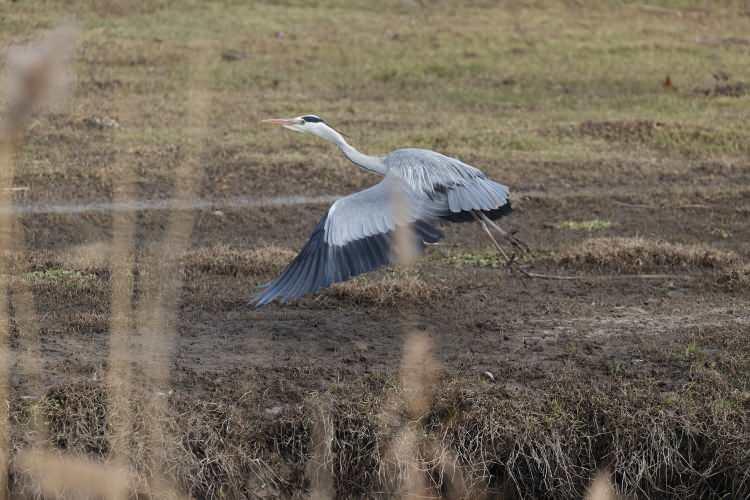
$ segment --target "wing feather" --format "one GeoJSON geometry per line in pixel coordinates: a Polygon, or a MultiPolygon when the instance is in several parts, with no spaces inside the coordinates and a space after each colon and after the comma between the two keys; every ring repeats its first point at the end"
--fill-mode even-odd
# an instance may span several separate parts
{"type": "Polygon", "coordinates": [[[426,197],[433,202],[434,210],[443,210],[441,217],[456,221],[473,220],[472,211],[480,210],[499,216],[510,212],[508,188],[490,179],[480,170],[457,159],[449,157],[433,151],[421,149],[398,149],[383,159],[391,174],[400,176],[410,188],[426,197]]]}
{"type": "Polygon", "coordinates": [[[440,215],[425,204],[424,200],[406,186],[401,179],[388,176],[379,184],[336,201],[317,225],[310,238],[300,252],[279,277],[267,285],[252,301],[259,307],[275,300],[286,302],[330,285],[376,269],[392,263],[394,259],[392,250],[393,234],[399,226],[409,226],[415,231],[418,249],[423,251],[425,243],[434,243],[443,238],[442,232],[429,223],[440,215]],[[402,210],[395,210],[396,205],[402,210]]]}

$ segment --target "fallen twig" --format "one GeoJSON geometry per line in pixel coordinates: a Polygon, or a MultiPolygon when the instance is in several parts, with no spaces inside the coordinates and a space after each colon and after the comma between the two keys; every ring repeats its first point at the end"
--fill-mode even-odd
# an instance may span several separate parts
{"type": "Polygon", "coordinates": [[[553,275],[531,272],[518,266],[514,267],[523,275],[528,278],[554,280],[629,280],[633,279],[652,280],[675,279],[692,280],[694,276],[688,275],[656,274],[638,274],[616,275],[553,275]]]}

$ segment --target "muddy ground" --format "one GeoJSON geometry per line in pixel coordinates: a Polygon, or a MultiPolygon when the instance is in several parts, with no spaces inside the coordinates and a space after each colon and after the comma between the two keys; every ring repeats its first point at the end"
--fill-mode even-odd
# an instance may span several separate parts
{"type": "MultiPolygon", "coordinates": [[[[106,459],[113,451],[106,416],[107,373],[111,369],[113,284],[118,223],[134,227],[134,238],[124,240],[132,286],[124,361],[138,401],[166,400],[167,460],[163,471],[181,490],[198,497],[386,497],[409,488],[402,469],[390,470],[387,450],[405,428],[415,430],[431,494],[452,498],[579,498],[597,470],[608,469],[620,491],[636,498],[740,498],[750,496],[747,411],[750,407],[750,171],[745,94],[719,95],[726,84],[710,72],[724,67],[742,81],[745,39],[716,34],[717,25],[741,36],[745,20],[726,9],[623,6],[582,11],[568,5],[498,8],[482,5],[393,5],[391,12],[373,12],[366,6],[232,5],[202,13],[217,23],[201,33],[211,58],[210,110],[199,145],[185,143],[181,120],[191,120],[181,86],[191,84],[191,31],[201,8],[192,4],[183,15],[167,4],[121,12],[112,5],[84,3],[77,90],[67,111],[37,116],[27,134],[14,179],[22,243],[11,256],[11,344],[19,362],[12,372],[14,448],[29,442],[27,401],[44,401],[51,442],[65,451],[106,459]],[[504,268],[475,224],[446,225],[446,240],[410,268],[384,271],[294,303],[255,309],[247,304],[257,286],[273,278],[304,241],[329,205],[296,199],[289,205],[255,206],[254,199],[343,195],[378,181],[351,165],[327,144],[258,126],[260,117],[327,111],[365,152],[419,145],[459,156],[511,187],[515,212],[503,221],[535,250],[522,264],[535,272],[576,279],[530,279],[504,268]],[[420,415],[411,414],[402,392],[404,341],[416,332],[429,337],[440,375],[421,391],[430,402],[420,415]],[[192,158],[197,160],[188,201],[209,200],[196,210],[126,207],[130,200],[169,200],[179,188],[175,173],[192,158]],[[386,38],[383,60],[349,79],[329,66],[352,64],[348,57],[372,57],[368,37],[386,38]],[[164,249],[172,223],[190,215],[184,248],[164,249]],[[26,334],[18,303],[30,288],[38,336],[26,334]],[[39,385],[23,366],[23,347],[38,342],[39,385]],[[411,68],[427,55],[439,62],[455,55],[451,37],[462,42],[462,63],[411,68]],[[319,473],[310,471],[320,439],[331,445],[319,473]],[[559,55],[549,56],[547,32],[561,22],[559,55]],[[449,475],[434,449],[446,450],[461,471],[449,475]],[[173,273],[178,277],[176,301],[161,303],[173,273]],[[625,79],[636,56],[644,57],[644,74],[625,79]],[[385,57],[414,49],[401,68],[385,57]],[[458,35],[449,26],[463,14],[468,30],[458,35]],[[326,8],[342,19],[306,32],[327,17],[326,8]],[[493,26],[506,26],[509,39],[495,40],[493,26]],[[416,22],[429,14],[436,34],[416,22]],[[157,339],[173,326],[176,334],[163,345],[157,339]],[[125,200],[125,208],[112,212],[107,204],[125,200]],[[165,321],[151,322],[160,303],[165,321]],[[116,120],[116,126],[100,125],[102,115],[116,120]],[[677,89],[661,81],[669,71],[677,89]],[[624,16],[628,27],[611,27],[624,16]],[[348,40],[351,54],[337,48],[348,40]]],[[[20,6],[3,21],[19,41],[55,20],[54,8],[29,25],[30,6],[20,6]]],[[[130,464],[146,478],[153,472],[149,453],[135,444],[130,464]]],[[[148,418],[132,434],[136,444],[148,418]]]]}

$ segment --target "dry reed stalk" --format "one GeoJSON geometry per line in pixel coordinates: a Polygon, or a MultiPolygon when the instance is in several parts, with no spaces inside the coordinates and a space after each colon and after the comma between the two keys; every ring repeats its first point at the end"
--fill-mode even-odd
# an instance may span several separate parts
{"type": "Polygon", "coordinates": [[[392,250],[398,264],[403,265],[409,265],[413,263],[418,256],[418,246],[415,232],[410,223],[412,209],[409,205],[409,201],[403,190],[404,186],[401,185],[400,181],[393,180],[390,182],[391,192],[391,208],[396,227],[394,237],[392,250]]]}
{"type": "Polygon", "coordinates": [[[381,474],[387,482],[391,483],[398,496],[405,499],[434,498],[435,493],[428,482],[421,448],[432,449],[436,446],[431,439],[423,435],[420,420],[431,407],[433,398],[433,388],[438,381],[441,367],[433,355],[432,341],[426,334],[413,332],[406,335],[399,375],[402,391],[398,396],[389,398],[385,401],[379,417],[381,424],[381,434],[395,436],[384,450],[381,474]]]}
{"type": "Polygon", "coordinates": [[[332,462],[334,429],[334,424],[330,417],[330,413],[321,405],[317,405],[311,433],[311,456],[306,465],[305,474],[310,482],[310,500],[332,500],[335,496],[334,478],[330,467],[332,462]]]}
{"type": "MultiPolygon", "coordinates": [[[[10,276],[6,268],[6,259],[0,259],[0,403],[0,459],[0,500],[6,500],[8,496],[8,481],[10,445],[9,405],[5,403],[10,400],[10,371],[13,361],[9,343],[9,318],[7,289],[10,276]]],[[[0,254],[7,254],[10,250],[10,235],[13,222],[13,217],[8,209],[12,203],[11,193],[7,188],[12,184],[15,161],[15,150],[13,138],[9,135],[0,135],[0,254]]]]}
{"type": "Polygon", "coordinates": [[[422,447],[424,456],[429,457],[442,488],[445,500],[483,500],[487,498],[487,492],[479,485],[470,485],[455,453],[440,443],[437,439],[431,438],[427,438],[422,447]]]}
{"type": "MultiPolygon", "coordinates": [[[[73,26],[61,26],[40,39],[23,46],[9,47],[7,54],[6,79],[7,105],[6,120],[2,127],[0,162],[0,205],[6,208],[3,213],[9,214],[12,201],[10,195],[16,167],[16,154],[22,141],[27,123],[34,112],[58,105],[65,97],[72,81],[71,60],[75,46],[77,32],[73,26]]],[[[19,334],[20,362],[28,387],[37,401],[32,407],[32,446],[42,446],[47,442],[45,421],[39,414],[43,396],[41,380],[41,363],[38,332],[31,289],[29,283],[16,279],[0,284],[1,318],[3,343],[1,356],[4,362],[1,386],[3,401],[9,400],[8,372],[10,368],[9,335],[7,328],[10,311],[6,309],[9,287],[13,287],[12,294],[14,301],[15,319],[19,334]]],[[[3,252],[19,254],[24,250],[24,234],[20,223],[14,215],[5,215],[0,218],[0,247],[3,252]]],[[[8,415],[3,404],[5,414],[2,418],[2,476],[0,488],[3,496],[7,495],[8,436],[8,415]]],[[[20,269],[6,269],[2,278],[17,273],[20,269]]]]}
{"type": "Polygon", "coordinates": [[[404,500],[416,500],[434,498],[438,498],[431,490],[427,482],[426,473],[420,466],[419,439],[415,424],[411,423],[404,427],[393,442],[389,451],[390,459],[394,461],[399,471],[399,483],[398,496],[404,500]]]}
{"type": "MultiPolygon", "coordinates": [[[[46,446],[48,439],[45,419],[41,413],[45,394],[42,379],[42,362],[40,348],[39,330],[37,325],[33,294],[30,283],[22,279],[13,279],[10,284],[9,289],[13,311],[13,315],[18,333],[18,361],[17,368],[23,376],[25,396],[32,397],[29,439],[32,447],[40,448],[46,446]]],[[[23,229],[16,217],[11,223],[10,241],[7,246],[12,253],[22,254],[24,249],[24,241],[23,229]]],[[[12,275],[23,274],[23,269],[10,270],[12,275]]]]}
{"type": "MultiPolygon", "coordinates": [[[[158,498],[175,498],[177,489],[165,469],[169,453],[169,432],[163,425],[167,411],[168,387],[177,327],[177,316],[182,279],[179,260],[190,244],[195,213],[189,210],[172,209],[170,213],[165,238],[146,267],[154,272],[150,279],[145,280],[144,296],[136,316],[139,326],[144,353],[149,357],[145,361],[144,372],[152,385],[145,405],[148,421],[148,439],[154,477],[152,487],[153,495],[158,498]]],[[[200,144],[206,132],[209,109],[208,84],[209,48],[197,45],[194,50],[195,58],[192,67],[192,81],[188,89],[188,113],[186,134],[187,142],[185,159],[176,169],[173,203],[177,205],[193,197],[202,177],[199,158],[200,144]]]]}
{"type": "Polygon", "coordinates": [[[71,62],[79,32],[73,23],[64,23],[33,42],[20,46],[11,46],[7,52],[6,90],[7,94],[7,127],[15,134],[20,134],[33,113],[41,110],[59,108],[65,101],[70,92],[74,79],[71,62]]]}
{"type": "MultiPolygon", "coordinates": [[[[405,341],[400,370],[400,379],[402,390],[401,401],[387,400],[380,415],[381,422],[387,426],[400,425],[400,429],[386,448],[384,456],[386,468],[383,472],[389,482],[395,481],[395,488],[398,496],[406,500],[413,500],[433,497],[425,473],[420,466],[422,462],[419,449],[420,444],[418,419],[430,408],[432,400],[432,390],[431,385],[437,378],[439,367],[432,356],[432,342],[426,335],[418,333],[407,333],[405,341]],[[407,422],[403,422],[403,418],[398,415],[399,406],[405,410],[407,422]]],[[[413,207],[409,206],[409,201],[400,180],[392,179],[390,186],[390,207],[396,228],[391,249],[397,265],[408,265],[414,262],[418,254],[418,244],[415,232],[410,224],[413,207]]]]}
{"type": "MultiPolygon", "coordinates": [[[[427,498],[437,498],[435,489],[428,483],[424,455],[437,456],[435,464],[440,470],[440,481],[446,480],[449,498],[467,498],[471,494],[456,458],[449,450],[440,447],[436,441],[422,433],[420,420],[431,408],[434,396],[434,388],[439,380],[441,368],[433,355],[433,341],[426,334],[410,332],[406,334],[400,368],[401,404],[390,401],[385,402],[380,421],[387,425],[399,420],[394,409],[400,406],[404,408],[407,421],[386,450],[385,459],[393,466],[384,474],[395,474],[398,494],[401,498],[411,500],[427,498]]],[[[418,255],[419,243],[415,232],[410,224],[412,207],[408,205],[409,201],[400,184],[394,182],[391,186],[391,208],[396,227],[393,244],[393,251],[397,264],[408,265],[414,262],[418,255]]],[[[407,316],[403,320],[414,319],[407,316]]]]}
{"type": "Polygon", "coordinates": [[[400,368],[400,381],[403,392],[403,396],[408,417],[413,420],[421,418],[431,407],[434,395],[433,389],[438,382],[441,367],[433,355],[433,343],[427,335],[422,333],[412,333],[406,336],[400,368]]]}
{"type": "MultiPolygon", "coordinates": [[[[111,431],[111,458],[120,465],[128,463],[130,454],[130,436],[133,430],[132,402],[132,392],[130,376],[130,366],[134,356],[129,346],[130,336],[134,329],[132,300],[134,287],[135,243],[135,218],[126,212],[114,212],[113,217],[113,236],[109,253],[111,265],[111,311],[110,344],[107,379],[108,393],[108,426],[111,431]]],[[[135,199],[136,190],[134,170],[127,168],[119,185],[114,187],[114,201],[135,199]]]]}
{"type": "Polygon", "coordinates": [[[617,500],[617,494],[611,482],[609,473],[602,471],[596,475],[585,495],[584,500],[617,500]]]}
{"type": "Polygon", "coordinates": [[[129,476],[126,468],[109,466],[79,457],[74,457],[38,450],[26,450],[20,452],[15,460],[14,471],[21,482],[28,481],[34,493],[45,498],[99,498],[107,500],[127,500],[129,490],[129,476]]]}

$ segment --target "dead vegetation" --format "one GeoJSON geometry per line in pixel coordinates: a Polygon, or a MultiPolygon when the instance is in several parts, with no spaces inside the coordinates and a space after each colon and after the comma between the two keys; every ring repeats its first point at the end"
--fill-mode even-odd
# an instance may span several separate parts
{"type": "Polygon", "coordinates": [[[125,500],[131,490],[129,472],[125,469],[93,461],[85,457],[38,450],[26,450],[19,453],[14,464],[16,488],[20,495],[32,498],[57,498],[61,499],[88,498],[99,498],[107,500],[125,500]]]}
{"type": "Polygon", "coordinates": [[[588,239],[576,245],[562,250],[556,258],[557,263],[563,266],[596,271],[634,274],[646,272],[663,271],[683,271],[722,270],[739,262],[739,256],[733,252],[718,250],[705,245],[687,245],[636,237],[631,238],[614,237],[588,239]]]}
{"type": "Polygon", "coordinates": [[[637,120],[635,121],[586,121],[576,126],[576,132],[582,136],[616,142],[647,144],[651,142],[658,133],[669,129],[670,125],[666,123],[647,120],[637,120]]]}
{"type": "Polygon", "coordinates": [[[250,249],[242,249],[230,247],[225,244],[188,250],[182,260],[185,271],[188,275],[199,274],[209,274],[229,276],[266,276],[280,272],[296,255],[296,251],[272,245],[250,249]]]}
{"type": "Polygon", "coordinates": [[[710,87],[699,88],[694,92],[709,97],[741,97],[750,93],[750,85],[744,82],[717,82],[716,84],[710,87]]]}
{"type": "Polygon", "coordinates": [[[750,265],[741,265],[729,268],[724,270],[720,275],[717,282],[723,287],[731,291],[750,292],[750,265]]]}
{"type": "Polygon", "coordinates": [[[411,272],[391,272],[380,278],[365,276],[333,286],[327,294],[341,301],[357,305],[369,305],[385,307],[426,304],[439,299],[445,298],[450,293],[450,289],[442,283],[429,283],[411,272]]]}
{"type": "Polygon", "coordinates": [[[718,71],[713,73],[713,81],[711,85],[697,88],[693,91],[697,94],[709,97],[740,97],[746,95],[750,90],[750,85],[741,81],[732,81],[730,75],[723,71],[718,71]]]}
{"type": "Polygon", "coordinates": [[[560,127],[556,130],[562,137],[572,137],[598,139],[613,143],[657,150],[664,152],[692,157],[704,157],[711,153],[730,154],[744,153],[748,151],[747,138],[741,131],[716,128],[707,126],[676,122],[666,122],[651,120],[634,120],[600,121],[588,120],[576,125],[560,127]]]}
{"type": "MultiPolygon", "coordinates": [[[[298,392],[281,411],[265,412],[274,397],[260,387],[232,401],[199,401],[180,391],[164,396],[170,404],[161,424],[171,432],[164,434],[165,466],[179,483],[182,490],[194,498],[242,498],[262,494],[285,498],[305,489],[313,470],[325,469],[338,496],[345,498],[369,498],[373,491],[411,494],[428,492],[446,498],[480,498],[496,494],[581,499],[600,468],[609,467],[620,491],[628,495],[657,490],[679,499],[709,498],[712,491],[731,491],[736,499],[750,494],[749,486],[743,479],[750,457],[743,398],[724,383],[718,385],[710,370],[699,371],[689,387],[679,393],[643,393],[642,381],[621,379],[594,387],[572,374],[562,379],[546,400],[509,394],[503,385],[478,384],[475,379],[437,377],[436,362],[425,356],[424,336],[404,353],[402,380],[372,380],[365,385],[347,384],[333,390],[332,399],[298,392]],[[725,404],[718,406],[704,396],[709,392],[725,404]]],[[[75,459],[66,466],[72,470],[106,454],[109,433],[105,427],[106,397],[103,387],[90,384],[86,386],[60,386],[49,393],[43,406],[56,447],[75,459]]],[[[145,466],[148,450],[136,447],[130,452],[129,491],[141,491],[151,473],[145,466]]],[[[138,440],[151,418],[140,404],[135,406],[131,438],[138,440]]],[[[14,463],[15,470],[29,470],[16,480],[35,476],[26,465],[27,456],[19,456],[14,463]]],[[[593,496],[607,490],[599,480],[591,487],[588,498],[613,498],[593,496]]],[[[14,405],[14,425],[22,429],[23,407],[14,405]]],[[[110,475],[109,468],[95,464],[94,470],[110,475]]],[[[144,396],[139,388],[134,395],[140,402],[144,396]]],[[[96,488],[97,481],[83,488],[96,488]]]]}

